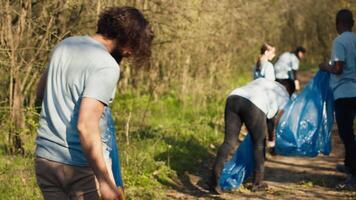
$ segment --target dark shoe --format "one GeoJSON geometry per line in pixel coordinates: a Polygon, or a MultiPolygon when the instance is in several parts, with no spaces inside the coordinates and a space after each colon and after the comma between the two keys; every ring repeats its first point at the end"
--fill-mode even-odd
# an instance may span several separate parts
{"type": "Polygon", "coordinates": [[[262,182],[264,177],[264,173],[260,172],[255,172],[253,175],[252,185],[249,187],[247,188],[249,189],[253,192],[261,191],[265,191],[268,187],[267,184],[262,182]]]}
{"type": "Polygon", "coordinates": [[[337,164],[336,166],[336,170],[339,172],[343,173],[350,174],[350,169],[348,167],[343,164],[337,164]]]}
{"type": "Polygon", "coordinates": [[[262,182],[262,183],[257,184],[253,184],[247,187],[247,188],[253,192],[264,191],[266,191],[268,189],[268,185],[267,184],[262,182]]]}
{"type": "Polygon", "coordinates": [[[271,147],[270,149],[269,147],[269,151],[270,155],[274,156],[278,155],[276,153],[275,147],[271,147]]]}
{"type": "Polygon", "coordinates": [[[214,175],[212,175],[208,180],[207,182],[208,188],[211,193],[221,195],[223,192],[220,186],[218,185],[214,175]]]}
{"type": "Polygon", "coordinates": [[[210,192],[214,194],[219,195],[223,194],[223,192],[220,186],[217,186],[213,187],[209,187],[210,192]]]}
{"type": "Polygon", "coordinates": [[[351,175],[344,183],[338,185],[337,188],[338,189],[352,190],[356,189],[356,177],[355,175],[351,175]]]}
{"type": "Polygon", "coordinates": [[[209,188],[208,188],[210,192],[214,194],[221,195],[223,192],[220,186],[216,184],[215,184],[211,181],[210,180],[207,184],[209,188]]]}

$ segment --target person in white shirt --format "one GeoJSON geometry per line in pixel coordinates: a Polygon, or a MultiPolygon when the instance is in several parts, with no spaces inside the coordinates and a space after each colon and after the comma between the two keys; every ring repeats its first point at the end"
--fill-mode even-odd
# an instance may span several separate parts
{"type": "MultiPolygon", "coordinates": [[[[218,183],[219,183],[220,175],[226,161],[230,159],[239,146],[238,141],[238,137],[242,124],[244,123],[252,137],[254,160],[253,180],[252,182],[251,191],[265,190],[268,186],[262,182],[264,174],[264,142],[267,132],[267,127],[266,118],[270,119],[277,115],[280,116],[284,107],[288,101],[294,89],[294,85],[292,80],[284,80],[283,84],[263,78],[259,78],[243,86],[236,89],[231,92],[226,101],[225,114],[225,134],[223,144],[219,147],[216,159],[213,167],[211,181],[209,184],[211,191],[220,194],[222,191],[218,183]]],[[[278,122],[279,117],[276,118],[278,122]]]]}
{"type": "Polygon", "coordinates": [[[273,65],[270,61],[275,57],[275,47],[267,43],[265,43],[261,46],[260,50],[260,54],[254,67],[253,76],[254,79],[261,78],[265,78],[269,80],[275,80],[275,74],[273,65]]]}
{"type": "Polygon", "coordinates": [[[344,144],[345,150],[345,157],[344,164],[336,167],[338,171],[351,173],[351,175],[345,183],[338,185],[342,188],[347,187],[356,187],[356,145],[353,126],[356,113],[356,34],[352,33],[352,28],[354,24],[353,16],[351,10],[343,9],[336,14],[336,28],[339,35],[334,39],[332,50],[330,63],[323,63],[319,65],[319,68],[330,73],[330,85],[333,91],[336,121],[337,123],[339,135],[344,144]]]}
{"type": "Polygon", "coordinates": [[[280,82],[282,80],[286,79],[290,79],[294,81],[296,90],[300,90],[300,85],[299,80],[297,74],[299,67],[300,60],[304,58],[306,52],[305,48],[304,48],[300,46],[296,48],[293,52],[286,52],[281,55],[275,64],[274,67],[276,77],[276,81],[280,82]]]}

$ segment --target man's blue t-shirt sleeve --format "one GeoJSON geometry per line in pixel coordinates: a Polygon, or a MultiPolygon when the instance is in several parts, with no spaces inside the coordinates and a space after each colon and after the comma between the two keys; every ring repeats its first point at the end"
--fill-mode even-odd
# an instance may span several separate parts
{"type": "Polygon", "coordinates": [[[346,58],[345,53],[346,55],[345,49],[343,45],[340,41],[336,39],[333,44],[332,51],[332,57],[331,55],[332,62],[341,61],[345,61],[345,56],[346,58]]]}
{"type": "Polygon", "coordinates": [[[99,68],[93,71],[90,75],[86,81],[84,91],[82,96],[92,98],[97,100],[100,101],[106,105],[108,105],[111,101],[119,78],[120,72],[119,74],[119,69],[115,69],[114,67],[102,67],[104,68],[99,68]]]}

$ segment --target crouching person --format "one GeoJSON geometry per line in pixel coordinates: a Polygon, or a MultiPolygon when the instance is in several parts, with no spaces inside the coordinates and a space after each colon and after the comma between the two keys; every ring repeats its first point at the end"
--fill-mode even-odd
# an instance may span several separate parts
{"type": "Polygon", "coordinates": [[[226,161],[230,160],[238,147],[238,137],[242,124],[244,123],[252,139],[254,152],[253,153],[255,166],[254,164],[252,185],[250,189],[253,191],[263,190],[267,189],[267,185],[262,182],[264,175],[264,143],[267,133],[267,127],[266,116],[269,120],[278,114],[280,116],[283,108],[288,101],[290,96],[293,92],[295,90],[293,81],[286,79],[283,84],[263,78],[259,78],[242,87],[233,90],[226,101],[225,114],[225,131],[224,142],[219,148],[212,172],[212,178],[210,188],[213,192],[220,193],[222,192],[219,184],[220,175],[226,161]]]}

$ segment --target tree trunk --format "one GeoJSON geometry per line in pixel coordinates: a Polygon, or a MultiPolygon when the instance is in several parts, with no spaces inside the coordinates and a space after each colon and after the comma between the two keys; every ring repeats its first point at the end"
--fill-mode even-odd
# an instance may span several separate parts
{"type": "Polygon", "coordinates": [[[15,74],[13,80],[11,80],[13,83],[13,90],[11,106],[10,114],[11,118],[11,124],[9,132],[9,139],[10,143],[8,144],[12,145],[9,147],[10,153],[17,153],[24,154],[24,152],[23,143],[20,135],[21,131],[25,128],[25,118],[23,110],[23,100],[24,98],[21,91],[20,82],[19,72],[15,72],[15,74]]]}

